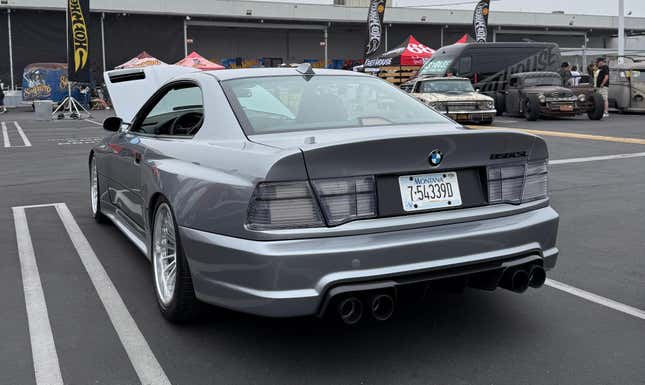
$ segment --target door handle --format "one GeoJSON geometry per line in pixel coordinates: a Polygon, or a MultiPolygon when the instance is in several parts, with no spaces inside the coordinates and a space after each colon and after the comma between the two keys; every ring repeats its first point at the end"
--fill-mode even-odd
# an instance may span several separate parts
{"type": "Polygon", "coordinates": [[[142,159],[142,154],[138,152],[135,152],[134,155],[134,163],[137,165],[139,165],[142,159]]]}

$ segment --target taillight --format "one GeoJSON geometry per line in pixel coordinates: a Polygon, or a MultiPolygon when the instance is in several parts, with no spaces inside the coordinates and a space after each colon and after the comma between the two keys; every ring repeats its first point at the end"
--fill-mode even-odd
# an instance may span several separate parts
{"type": "Polygon", "coordinates": [[[533,200],[543,199],[547,197],[547,184],[548,174],[546,161],[539,161],[526,164],[516,164],[489,166],[487,170],[488,178],[488,183],[489,203],[514,203],[516,204],[533,200]]]}
{"type": "Polygon", "coordinates": [[[330,179],[314,180],[313,184],[323,210],[324,215],[329,225],[336,225],[358,219],[367,218],[376,216],[376,195],[374,177],[357,177],[355,178],[330,179]]]}
{"type": "Polygon", "coordinates": [[[247,224],[250,229],[258,230],[319,227],[327,225],[334,226],[357,219],[376,217],[376,197],[375,182],[373,177],[351,177],[353,178],[325,179],[311,181],[316,193],[311,190],[309,182],[304,181],[294,182],[265,182],[258,185],[249,206],[247,217],[247,224]]]}
{"type": "Polygon", "coordinates": [[[247,222],[249,228],[257,230],[297,228],[316,227],[325,226],[319,207],[313,196],[309,183],[305,181],[299,182],[288,182],[262,183],[258,184],[248,209],[247,222]]]}

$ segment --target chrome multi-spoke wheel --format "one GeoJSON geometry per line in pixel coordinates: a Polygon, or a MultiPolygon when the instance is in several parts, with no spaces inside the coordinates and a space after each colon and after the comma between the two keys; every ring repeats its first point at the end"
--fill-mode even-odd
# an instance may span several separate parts
{"type": "Polygon", "coordinates": [[[153,234],[153,262],[155,285],[159,299],[163,305],[168,306],[173,299],[177,280],[177,245],[175,231],[175,226],[172,213],[168,204],[163,203],[158,206],[155,216],[153,234]]]}
{"type": "Polygon", "coordinates": [[[93,156],[91,160],[90,171],[90,199],[92,214],[96,216],[98,212],[98,176],[95,158],[93,156]]]}

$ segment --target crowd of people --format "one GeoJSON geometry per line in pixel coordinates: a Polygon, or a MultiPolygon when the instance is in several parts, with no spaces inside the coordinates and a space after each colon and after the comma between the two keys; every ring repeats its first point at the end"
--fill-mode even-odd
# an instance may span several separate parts
{"type": "MultiPolygon", "coordinates": [[[[593,85],[599,94],[603,97],[604,103],[604,117],[609,116],[608,111],[609,71],[609,67],[605,58],[599,58],[595,61],[587,66],[587,75],[589,79],[589,83],[593,85]]],[[[562,78],[562,85],[565,87],[575,87],[579,85],[583,75],[574,64],[572,67],[568,62],[562,62],[559,73],[562,78]]]]}

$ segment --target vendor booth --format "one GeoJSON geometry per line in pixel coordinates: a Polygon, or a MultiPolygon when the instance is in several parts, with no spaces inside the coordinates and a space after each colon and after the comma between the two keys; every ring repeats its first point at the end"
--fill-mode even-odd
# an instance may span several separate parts
{"type": "Polygon", "coordinates": [[[221,65],[206,59],[194,51],[174,65],[194,68],[202,70],[218,70],[225,69],[225,67],[221,65]]]}
{"type": "Polygon", "coordinates": [[[401,84],[405,82],[415,75],[418,70],[426,61],[430,59],[435,51],[431,48],[419,42],[411,35],[405,40],[393,49],[383,53],[377,56],[366,59],[365,64],[365,68],[378,68],[378,76],[394,84],[401,84]]]}
{"type": "Polygon", "coordinates": [[[133,68],[147,67],[148,66],[166,64],[158,59],[152,56],[145,51],[141,51],[138,55],[124,63],[116,67],[116,69],[133,68]]]}

